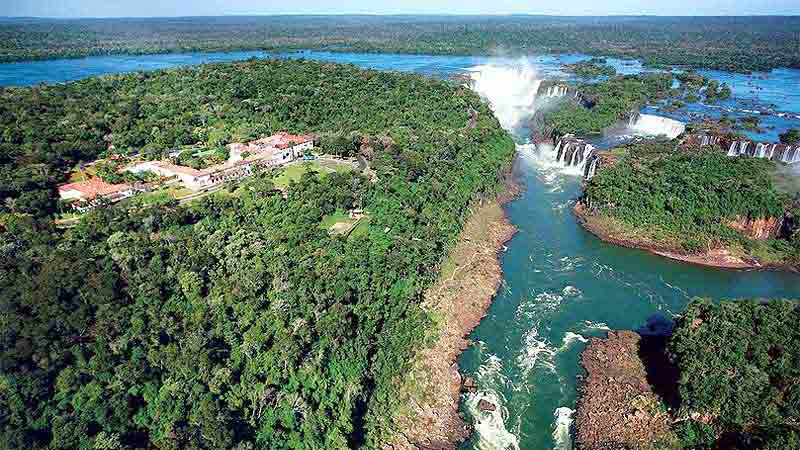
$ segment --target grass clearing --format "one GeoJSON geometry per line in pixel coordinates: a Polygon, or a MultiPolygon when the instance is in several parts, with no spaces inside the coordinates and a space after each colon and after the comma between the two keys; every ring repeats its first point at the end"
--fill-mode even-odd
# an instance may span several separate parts
{"type": "Polygon", "coordinates": [[[311,161],[306,161],[298,162],[284,166],[280,171],[273,179],[275,186],[281,188],[286,188],[293,181],[298,182],[304,174],[308,172],[315,171],[321,176],[336,172],[345,173],[354,170],[352,166],[346,163],[339,163],[328,161],[315,160],[311,161]]]}
{"type": "Polygon", "coordinates": [[[363,236],[367,235],[369,232],[369,228],[370,218],[365,215],[358,223],[355,227],[350,233],[350,238],[354,237],[363,236]]]}
{"type": "Polygon", "coordinates": [[[341,224],[345,224],[350,225],[354,224],[357,220],[351,218],[347,213],[340,211],[336,211],[335,213],[324,216],[319,226],[321,228],[327,230],[331,229],[334,225],[341,224]]]}

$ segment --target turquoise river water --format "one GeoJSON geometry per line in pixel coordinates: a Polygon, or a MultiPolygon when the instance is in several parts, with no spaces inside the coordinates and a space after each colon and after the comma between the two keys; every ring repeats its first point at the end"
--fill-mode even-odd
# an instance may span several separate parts
{"type": "MultiPolygon", "coordinates": [[[[530,57],[524,62],[492,58],[302,52],[276,56],[292,58],[299,57],[349,63],[382,70],[412,71],[434,76],[447,76],[454,73],[495,74],[496,78],[484,78],[484,89],[477,89],[500,112],[513,112],[503,123],[519,141],[516,171],[525,192],[506,206],[508,217],[519,230],[502,256],[504,282],[489,312],[470,338],[476,343],[458,360],[462,373],[476,377],[480,391],[464,397],[463,410],[476,422],[476,433],[463,449],[505,449],[538,450],[571,448],[570,426],[576,399],[579,354],[590,336],[602,336],[608,329],[636,329],[646,332],[658,332],[695,297],[730,298],[800,298],[800,276],[782,273],[725,271],[679,263],[638,251],[605,244],[583,230],[571,214],[571,206],[579,193],[581,180],[553,162],[552,158],[528,144],[523,118],[534,111],[537,78],[568,77],[559,69],[564,64],[586,58],[580,55],[530,57]],[[480,412],[476,405],[483,398],[500,406],[495,413],[480,412]],[[498,74],[497,67],[514,67],[498,74]]],[[[720,72],[705,72],[710,76],[733,85],[734,98],[720,105],[693,104],[669,116],[685,120],[691,113],[745,115],[754,111],[774,113],[761,119],[767,129],[750,137],[773,140],[789,127],[800,127],[800,70],[778,70],[768,74],[743,75],[720,72]]],[[[97,57],[80,59],[0,64],[0,85],[22,85],[71,81],[89,76],[276,55],[259,52],[228,53],[97,57]]],[[[639,62],[610,60],[623,73],[635,73],[644,70],[639,62]]],[[[656,108],[647,108],[647,112],[659,114],[656,108]]]]}

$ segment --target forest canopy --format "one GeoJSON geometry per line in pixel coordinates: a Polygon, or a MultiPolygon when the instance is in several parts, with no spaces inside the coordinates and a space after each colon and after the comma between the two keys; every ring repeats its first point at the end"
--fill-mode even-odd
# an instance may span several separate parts
{"type": "Polygon", "coordinates": [[[415,75],[360,70],[355,67],[302,61],[252,61],[91,79],[69,84],[0,91],[2,206],[0,226],[0,448],[51,449],[329,449],[380,448],[397,401],[394,391],[431,321],[418,305],[477,197],[495,194],[499,181],[509,170],[515,146],[485,104],[466,87],[415,75]],[[375,175],[371,180],[355,172],[319,176],[309,173],[280,193],[267,174],[253,176],[234,193],[223,192],[186,205],[169,202],[149,206],[120,204],[91,211],[72,229],[60,230],[51,225],[56,185],[74,165],[110,152],[158,154],[173,146],[196,142],[212,146],[280,131],[321,134],[347,151],[366,156],[375,175]],[[319,226],[327,215],[359,206],[371,216],[365,232],[346,237],[331,234],[319,226]]]}
{"type": "Polygon", "coordinates": [[[679,374],[678,385],[680,408],[676,415],[685,419],[678,421],[676,427],[685,448],[705,449],[722,448],[740,448],[787,449],[800,447],[800,437],[796,425],[800,417],[800,333],[796,324],[800,317],[797,301],[730,301],[715,303],[708,300],[694,300],[678,320],[669,342],[668,353],[679,374]]]}
{"type": "Polygon", "coordinates": [[[489,55],[498,51],[524,55],[577,53],[639,59],[651,67],[679,66],[737,71],[765,71],[778,67],[800,67],[800,54],[797,50],[797,34],[800,30],[800,17],[611,17],[483,16],[363,16],[279,16],[52,20],[48,19],[0,19],[0,58],[1,62],[94,55],[204,51],[312,49],[334,51],[406,53],[448,55],[489,55]]]}
{"type": "MultiPolygon", "coordinates": [[[[627,228],[632,233],[677,249],[694,252],[735,245],[751,250],[754,243],[730,226],[733,220],[747,219],[782,218],[790,207],[792,199],[775,185],[774,162],[755,158],[730,158],[720,149],[684,149],[672,143],[632,144],[614,151],[615,161],[602,169],[587,183],[582,202],[590,207],[594,213],[610,218],[627,228]]],[[[789,241],[775,240],[769,243],[770,249],[778,258],[787,258],[786,262],[800,262],[800,240],[797,235],[788,237],[789,241]]]]}

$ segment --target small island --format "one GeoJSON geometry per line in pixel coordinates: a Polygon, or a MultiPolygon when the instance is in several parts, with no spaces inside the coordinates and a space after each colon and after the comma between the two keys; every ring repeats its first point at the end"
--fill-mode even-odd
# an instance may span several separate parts
{"type": "Polygon", "coordinates": [[[617,72],[615,68],[607,64],[607,60],[604,58],[592,58],[592,59],[572,64],[566,64],[563,69],[565,72],[572,73],[581,78],[595,78],[603,76],[613,76],[617,74],[617,72]]]}
{"type": "Polygon", "coordinates": [[[573,210],[586,229],[606,241],[619,245],[647,250],[662,256],[698,264],[737,269],[779,269],[798,270],[800,263],[800,196],[788,175],[773,161],[764,158],[731,157],[717,146],[704,147],[690,139],[678,144],[670,142],[628,145],[602,154],[601,169],[585,184],[584,193],[573,210]]]}

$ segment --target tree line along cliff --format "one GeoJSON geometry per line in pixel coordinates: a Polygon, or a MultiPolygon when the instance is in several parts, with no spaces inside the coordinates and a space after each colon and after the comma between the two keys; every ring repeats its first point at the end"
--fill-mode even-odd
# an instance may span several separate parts
{"type": "Polygon", "coordinates": [[[0,91],[0,175],[2,179],[0,229],[0,448],[217,449],[313,449],[380,448],[397,402],[394,392],[430,319],[419,307],[422,294],[435,278],[444,256],[453,245],[476,197],[493,194],[510,165],[515,146],[484,103],[467,88],[421,76],[361,70],[348,66],[298,61],[253,61],[91,79],[69,84],[0,91]],[[110,151],[156,153],[169,146],[199,142],[208,145],[281,130],[333,136],[332,144],[368,158],[374,176],[369,179],[356,172],[304,176],[284,193],[275,190],[269,174],[251,177],[234,193],[222,192],[190,204],[122,205],[91,211],[70,230],[54,229],[55,186],[76,165],[110,151]],[[330,234],[319,226],[325,216],[358,205],[371,215],[366,232],[346,237],[330,234]]]}
{"type": "Polygon", "coordinates": [[[658,250],[698,254],[721,248],[764,266],[797,268],[800,263],[800,204],[798,194],[781,188],[778,183],[778,168],[774,162],[762,159],[729,157],[719,148],[699,148],[666,142],[630,145],[613,150],[604,157],[606,162],[593,178],[587,181],[580,202],[585,219],[620,235],[658,250]]]}

